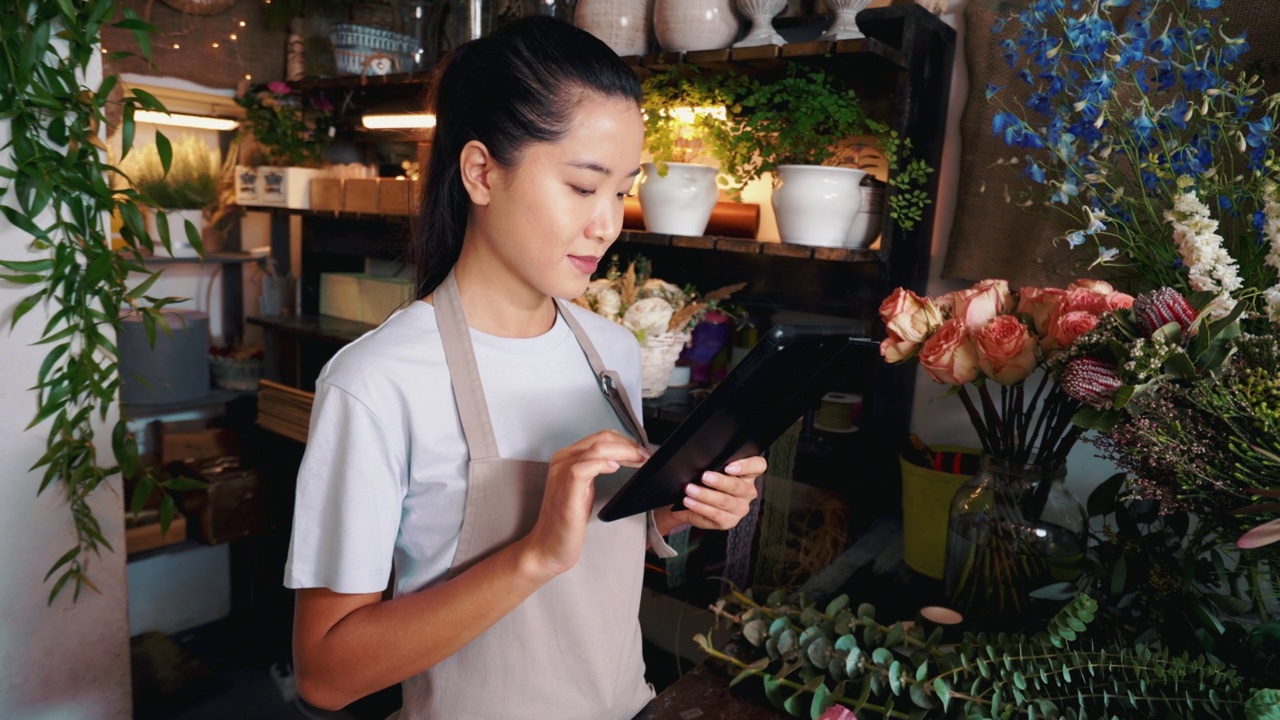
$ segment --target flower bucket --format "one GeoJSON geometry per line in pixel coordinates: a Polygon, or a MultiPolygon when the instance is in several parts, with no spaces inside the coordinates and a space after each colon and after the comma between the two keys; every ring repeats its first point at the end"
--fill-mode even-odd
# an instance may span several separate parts
{"type": "Polygon", "coordinates": [[[642,364],[641,371],[641,397],[646,398],[653,398],[661,396],[668,386],[669,379],[676,362],[685,346],[691,338],[691,333],[687,331],[681,332],[669,332],[649,337],[641,345],[642,364]]]}
{"type": "MultiPolygon", "coordinates": [[[[935,579],[943,579],[950,504],[956,491],[972,477],[972,473],[956,473],[937,470],[916,465],[900,455],[903,503],[903,542],[904,562],[915,571],[935,579]]],[[[976,457],[981,454],[977,449],[957,446],[939,446],[932,449],[940,453],[965,453],[976,457]]]]}

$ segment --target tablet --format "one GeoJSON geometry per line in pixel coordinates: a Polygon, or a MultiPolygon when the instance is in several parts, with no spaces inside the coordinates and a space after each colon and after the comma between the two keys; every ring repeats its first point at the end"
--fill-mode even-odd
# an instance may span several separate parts
{"type": "Polygon", "coordinates": [[[599,511],[600,520],[612,521],[665,506],[683,509],[684,486],[691,482],[701,483],[701,473],[710,469],[721,470],[732,461],[760,454],[826,394],[850,375],[860,345],[879,347],[875,342],[864,337],[861,328],[851,325],[783,325],[773,327],[599,511]]]}

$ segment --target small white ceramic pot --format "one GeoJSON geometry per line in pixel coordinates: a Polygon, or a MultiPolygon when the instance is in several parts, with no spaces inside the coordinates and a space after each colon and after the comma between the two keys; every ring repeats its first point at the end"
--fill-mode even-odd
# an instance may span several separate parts
{"type": "Polygon", "coordinates": [[[654,163],[643,163],[644,173],[639,185],[639,197],[647,231],[653,233],[699,237],[704,234],[718,197],[717,168],[689,163],[668,163],[666,176],[660,176],[654,163]]]}
{"type": "Polygon", "coordinates": [[[851,226],[844,246],[851,248],[865,248],[871,245],[881,232],[886,189],[882,187],[863,185],[860,187],[862,198],[862,202],[859,212],[851,226]]]}
{"type": "Polygon", "coordinates": [[[734,43],[733,47],[750,47],[764,45],[784,45],[785,41],[772,25],[772,19],[786,8],[787,0],[736,0],[738,10],[752,25],[746,36],[738,42],[734,43]]]}
{"type": "Polygon", "coordinates": [[[807,165],[781,165],[776,168],[777,177],[771,200],[778,226],[780,238],[784,242],[812,246],[843,247],[849,231],[861,207],[862,197],[859,183],[867,173],[861,169],[807,165]]]}
{"type": "Polygon", "coordinates": [[[685,52],[728,48],[739,34],[740,22],[733,8],[733,0],[656,0],[654,7],[654,34],[662,50],[670,52],[685,52]]]}
{"type": "Polygon", "coordinates": [[[831,27],[818,39],[822,41],[833,41],[864,38],[865,36],[858,27],[855,20],[857,14],[869,5],[872,0],[825,0],[827,7],[836,14],[831,27]]]}

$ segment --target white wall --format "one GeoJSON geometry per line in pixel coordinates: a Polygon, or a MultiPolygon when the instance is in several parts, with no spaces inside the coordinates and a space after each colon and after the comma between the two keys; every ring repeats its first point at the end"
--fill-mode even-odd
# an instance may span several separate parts
{"type": "MultiPolygon", "coordinates": [[[[942,279],[940,274],[955,216],[961,146],[959,127],[970,83],[965,66],[965,45],[967,33],[962,12],[968,0],[951,0],[947,13],[941,18],[957,29],[957,45],[944,151],[939,174],[939,191],[927,294],[938,295],[968,286],[970,282],[942,279]]],[[[928,445],[956,444],[978,447],[979,441],[960,402],[954,398],[941,398],[946,387],[934,382],[924,371],[917,369],[917,381],[912,414],[912,430],[928,445]]],[[[1092,488],[1117,471],[1113,464],[1095,456],[1095,448],[1079,441],[1068,458],[1068,487],[1083,502],[1092,488]]],[[[987,28],[979,28],[976,32],[986,32],[987,28]]]]}
{"type": "MultiPolygon", "coordinates": [[[[67,591],[51,606],[45,605],[51,585],[42,581],[47,570],[76,542],[71,516],[56,486],[36,497],[40,475],[25,471],[43,455],[47,425],[24,430],[36,411],[35,394],[29,390],[48,347],[33,346],[50,314],[47,308],[35,308],[10,332],[10,316],[16,304],[32,290],[0,282],[0,409],[0,531],[0,677],[0,717],[27,720],[112,720],[131,717],[129,648],[126,609],[123,509],[118,477],[97,491],[90,503],[108,540],[119,551],[94,558],[87,572],[102,594],[86,590],[75,604],[67,591]]],[[[10,260],[39,258],[27,250],[31,238],[9,225],[0,215],[0,257],[10,260]]],[[[113,411],[98,436],[100,461],[111,464],[110,429],[117,417],[113,411]]],[[[0,122],[0,147],[8,143],[9,124],[0,122]]],[[[91,73],[88,84],[95,87],[102,76],[100,66],[91,73]]],[[[8,153],[2,153],[0,165],[8,165],[8,153]]]]}

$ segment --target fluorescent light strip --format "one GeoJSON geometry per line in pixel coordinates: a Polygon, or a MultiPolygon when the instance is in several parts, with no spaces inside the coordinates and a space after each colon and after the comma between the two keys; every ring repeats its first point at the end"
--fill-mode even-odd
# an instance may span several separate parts
{"type": "Polygon", "coordinates": [[[417,113],[419,114],[367,114],[362,117],[362,125],[368,129],[421,129],[434,128],[436,124],[436,117],[432,114],[417,113]]]}
{"type": "Polygon", "coordinates": [[[232,119],[174,113],[164,113],[153,111],[137,111],[134,117],[135,121],[161,125],[209,130],[226,131],[236,129],[240,123],[236,120],[232,119]]]}

